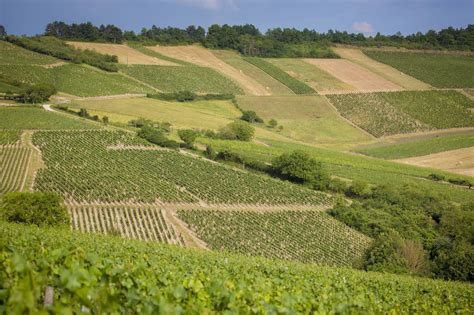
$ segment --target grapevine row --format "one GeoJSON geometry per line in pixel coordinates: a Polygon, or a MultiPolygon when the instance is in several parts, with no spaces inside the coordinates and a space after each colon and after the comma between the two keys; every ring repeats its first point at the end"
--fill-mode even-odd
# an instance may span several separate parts
{"type": "Polygon", "coordinates": [[[28,148],[22,147],[18,145],[12,145],[8,146],[0,146],[0,194],[11,191],[19,191],[23,189],[24,184],[27,173],[29,162],[31,155],[31,150],[28,148]]]}

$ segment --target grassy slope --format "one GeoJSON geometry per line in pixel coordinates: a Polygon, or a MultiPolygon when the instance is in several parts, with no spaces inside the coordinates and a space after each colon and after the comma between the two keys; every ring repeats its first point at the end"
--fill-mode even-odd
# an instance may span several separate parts
{"type": "MultiPolygon", "coordinates": [[[[14,93],[18,92],[22,90],[20,87],[14,86],[0,81],[0,93],[10,92],[14,93]]],[[[1,77],[0,79],[1,81],[1,77]]]]}
{"type": "Polygon", "coordinates": [[[323,70],[300,59],[278,58],[274,58],[265,60],[280,68],[287,73],[310,86],[318,92],[343,91],[350,91],[355,89],[352,86],[339,80],[323,70]]]}
{"type": "Polygon", "coordinates": [[[178,214],[181,219],[186,222],[197,235],[213,249],[220,250],[226,250],[253,256],[263,256],[269,258],[276,258],[336,266],[360,266],[365,252],[371,242],[370,238],[358,233],[325,213],[320,211],[294,211],[262,212],[255,211],[181,210],[178,214]]]}
{"type": "Polygon", "coordinates": [[[127,45],[149,56],[160,59],[168,61],[185,66],[192,66],[193,64],[185,62],[185,61],[167,56],[156,51],[150,49],[137,42],[128,42],[127,45]]]}
{"type": "Polygon", "coordinates": [[[281,96],[259,97],[241,96],[237,99],[240,107],[245,110],[251,110],[256,111],[259,116],[267,122],[269,119],[276,119],[284,128],[280,133],[285,136],[298,140],[316,144],[335,145],[341,145],[366,141],[372,138],[343,120],[339,115],[327,102],[322,96],[281,96]]]}
{"type": "Polygon", "coordinates": [[[55,299],[55,306],[66,308],[78,313],[82,305],[86,305],[93,313],[110,312],[123,313],[151,311],[156,312],[175,313],[179,309],[186,313],[224,312],[230,310],[236,313],[270,313],[279,310],[305,313],[317,310],[330,312],[407,313],[434,311],[453,313],[469,313],[472,308],[473,295],[472,285],[350,270],[311,266],[295,263],[184,249],[150,242],[135,241],[103,236],[74,233],[64,230],[27,227],[0,222],[0,259],[4,267],[0,271],[1,278],[6,280],[6,289],[0,297],[0,304],[9,312],[25,313],[24,306],[31,305],[30,311],[36,313],[42,308],[43,300],[42,293],[46,285],[53,286],[56,294],[62,292],[61,299],[55,299]],[[28,293],[30,304],[16,303],[15,297],[21,298],[28,293]],[[83,298],[83,292],[89,292],[89,298],[83,298]]]}
{"type": "Polygon", "coordinates": [[[233,51],[225,50],[215,50],[211,52],[217,57],[226,63],[230,65],[236,69],[242,71],[246,75],[252,78],[262,85],[273,95],[290,95],[294,94],[291,90],[279,81],[275,79],[269,75],[259,68],[246,61],[237,53],[233,51]]]}
{"type": "Polygon", "coordinates": [[[431,169],[418,167],[386,161],[376,159],[337,151],[314,147],[302,144],[270,140],[265,141],[267,146],[257,144],[234,141],[199,139],[200,142],[211,144],[218,151],[225,149],[229,149],[235,151],[244,156],[266,162],[271,162],[271,160],[282,153],[294,150],[304,150],[323,163],[331,175],[345,178],[353,180],[361,180],[378,185],[393,185],[397,187],[407,184],[412,184],[436,193],[449,195],[453,199],[460,202],[464,202],[472,200],[472,192],[464,188],[433,182],[425,179],[429,174],[434,173],[444,174],[448,178],[463,178],[463,176],[431,169]]]}
{"type": "Polygon", "coordinates": [[[59,61],[58,59],[45,55],[36,53],[12,44],[4,41],[0,41],[0,65],[24,64],[41,65],[46,65],[54,63],[59,61]]]}
{"type": "Polygon", "coordinates": [[[358,149],[357,152],[367,155],[385,159],[396,159],[412,157],[425,155],[468,147],[474,146],[474,134],[468,134],[466,135],[455,135],[410,141],[400,143],[380,145],[358,149]]]}
{"type": "Polygon", "coordinates": [[[8,129],[12,130],[25,129],[85,129],[98,128],[101,126],[85,120],[74,119],[55,113],[46,111],[41,108],[31,107],[9,107],[1,108],[0,106],[0,129],[8,129]]]}
{"type": "Polygon", "coordinates": [[[181,128],[217,129],[228,123],[233,119],[238,118],[241,114],[230,101],[200,101],[184,103],[180,102],[171,102],[147,98],[132,98],[128,99],[102,100],[90,100],[78,101],[69,105],[70,108],[78,109],[85,108],[93,114],[97,114],[100,116],[107,115],[112,122],[126,123],[133,119],[142,117],[156,121],[169,122],[181,128]]]}
{"type": "Polygon", "coordinates": [[[136,65],[132,66],[121,66],[121,71],[164,92],[171,92],[187,90],[197,93],[243,94],[243,90],[230,80],[211,69],[202,67],[192,66],[157,66],[136,65]]]}
{"type": "Polygon", "coordinates": [[[368,56],[376,60],[389,65],[405,73],[439,88],[470,88],[474,87],[474,76],[471,74],[474,73],[474,56],[468,56],[428,53],[412,53],[404,52],[382,51],[367,50],[363,52],[368,56]]]}

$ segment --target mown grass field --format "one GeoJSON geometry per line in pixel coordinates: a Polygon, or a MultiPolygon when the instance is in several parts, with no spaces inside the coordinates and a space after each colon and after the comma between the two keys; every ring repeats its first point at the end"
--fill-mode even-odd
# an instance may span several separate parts
{"type": "Polygon", "coordinates": [[[86,108],[92,115],[96,114],[100,116],[107,115],[112,122],[127,123],[131,120],[142,117],[156,121],[165,122],[169,122],[174,126],[182,128],[212,129],[216,130],[242,115],[230,101],[206,101],[184,102],[172,102],[148,98],[124,98],[126,99],[102,100],[89,100],[77,101],[68,105],[68,107],[77,110],[81,108],[86,108]]]}
{"type": "Polygon", "coordinates": [[[278,67],[296,79],[303,82],[311,87],[319,93],[325,93],[339,91],[351,91],[355,89],[352,86],[339,80],[327,72],[322,70],[315,66],[308,63],[301,59],[285,58],[270,58],[265,60],[278,67]]]}
{"type": "Polygon", "coordinates": [[[469,109],[474,106],[474,101],[457,91],[405,91],[401,92],[333,95],[327,96],[342,115],[363,129],[378,137],[389,135],[437,129],[474,126],[474,116],[469,109]]]}
{"type": "Polygon", "coordinates": [[[173,92],[186,90],[198,93],[233,94],[243,94],[242,89],[229,79],[223,76],[214,70],[207,68],[195,66],[161,66],[136,65],[132,66],[122,66],[120,70],[128,75],[152,86],[164,92],[173,92]]]}
{"type": "Polygon", "coordinates": [[[334,146],[338,146],[367,141],[371,139],[369,135],[358,129],[340,117],[339,115],[323,97],[314,95],[316,96],[277,96],[263,97],[241,96],[237,98],[239,106],[243,109],[255,111],[266,123],[271,119],[276,119],[283,128],[279,133],[293,139],[315,144],[334,146]]]}
{"type": "Polygon", "coordinates": [[[0,129],[18,130],[23,129],[93,129],[100,128],[100,125],[89,122],[86,120],[73,119],[61,114],[50,112],[38,107],[18,107],[0,107],[0,129]]]}
{"type": "Polygon", "coordinates": [[[268,74],[285,85],[290,89],[296,94],[312,94],[316,93],[314,89],[306,84],[296,79],[276,66],[272,64],[261,58],[253,57],[245,57],[244,60],[252,64],[268,74]]]}
{"type": "Polygon", "coordinates": [[[28,227],[0,222],[0,255],[3,267],[0,274],[5,281],[5,289],[0,297],[0,303],[10,313],[24,313],[28,311],[23,303],[15,303],[13,297],[29,294],[29,311],[36,313],[43,309],[43,294],[45,286],[52,286],[58,296],[55,306],[72,313],[80,313],[85,305],[93,313],[130,313],[146,310],[155,313],[165,310],[169,313],[222,313],[227,311],[235,313],[272,313],[281,310],[297,313],[309,313],[315,310],[328,313],[343,310],[348,313],[420,313],[436,311],[450,313],[468,314],[472,308],[473,292],[470,284],[408,277],[310,265],[236,255],[184,249],[167,245],[71,232],[65,229],[28,227]],[[84,300],[84,291],[97,293],[84,300]],[[31,284],[25,290],[23,283],[31,284]]]}
{"type": "Polygon", "coordinates": [[[441,152],[474,146],[474,134],[466,134],[464,135],[438,136],[438,137],[398,143],[379,145],[357,149],[356,151],[363,154],[379,158],[388,159],[396,159],[420,156],[441,152]]]}
{"type": "Polygon", "coordinates": [[[23,65],[7,65],[0,67],[0,76],[4,76],[9,78],[31,84],[35,84],[41,82],[53,84],[59,91],[78,96],[98,96],[119,94],[132,93],[142,93],[153,92],[153,90],[142,84],[136,82],[119,74],[106,73],[102,71],[94,69],[90,67],[73,64],[66,64],[64,65],[47,69],[41,66],[23,65]]]}
{"type": "Polygon", "coordinates": [[[474,87],[474,76],[471,74],[474,73],[474,56],[469,56],[431,53],[419,53],[366,50],[363,52],[368,56],[378,61],[389,65],[405,73],[439,88],[470,88],[474,87]]]}
{"type": "Polygon", "coordinates": [[[464,202],[472,200],[472,191],[460,187],[433,182],[425,179],[432,173],[443,174],[447,178],[464,178],[472,181],[472,178],[462,176],[437,170],[406,165],[338,151],[296,143],[285,142],[273,140],[265,140],[265,145],[247,142],[219,140],[213,140],[200,138],[198,142],[211,144],[214,149],[218,151],[226,149],[230,150],[250,159],[256,160],[269,163],[276,157],[285,152],[290,152],[294,150],[303,150],[319,161],[321,161],[331,175],[352,180],[361,180],[374,185],[390,185],[396,187],[400,187],[404,185],[415,185],[434,194],[447,195],[455,201],[464,202]]]}
{"type": "Polygon", "coordinates": [[[275,79],[271,76],[259,68],[252,64],[246,61],[237,53],[232,51],[226,50],[217,50],[212,53],[221,60],[242,72],[247,76],[251,77],[263,86],[273,95],[290,95],[294,94],[289,88],[279,81],[275,79]]]}
{"type": "Polygon", "coordinates": [[[194,232],[213,249],[230,251],[248,255],[299,261],[301,262],[337,266],[360,266],[365,251],[369,246],[372,240],[348,227],[322,211],[279,211],[271,212],[219,210],[183,210],[178,212],[179,217],[189,225],[194,232]]]}

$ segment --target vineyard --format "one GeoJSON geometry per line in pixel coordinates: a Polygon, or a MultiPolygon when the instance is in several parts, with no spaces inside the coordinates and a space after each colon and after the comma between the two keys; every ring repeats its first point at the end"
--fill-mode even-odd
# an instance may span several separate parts
{"type": "Polygon", "coordinates": [[[226,254],[191,250],[154,243],[120,239],[106,236],[72,233],[63,229],[48,229],[22,226],[0,222],[0,276],[2,280],[1,309],[7,313],[37,313],[44,311],[43,294],[46,286],[50,286],[55,290],[54,309],[64,313],[81,313],[85,308],[92,313],[182,313],[192,314],[215,313],[275,313],[279,311],[289,313],[312,313],[316,312],[385,314],[390,313],[447,313],[470,314],[473,308],[474,295],[471,284],[357,271],[356,270],[309,266],[303,264],[226,254]],[[27,296],[29,303],[15,302],[27,296]]]}
{"type": "Polygon", "coordinates": [[[81,120],[69,118],[69,117],[45,110],[39,107],[31,107],[19,106],[17,107],[8,107],[0,108],[0,129],[7,129],[13,131],[2,131],[0,137],[4,138],[13,139],[20,129],[91,129],[100,128],[100,126],[86,120],[81,120]]]}
{"type": "Polygon", "coordinates": [[[27,174],[29,162],[31,155],[31,149],[17,145],[7,145],[5,146],[0,146],[0,194],[11,191],[19,191],[23,190],[27,174]]]}
{"type": "Polygon", "coordinates": [[[88,232],[118,235],[129,238],[173,244],[184,246],[184,240],[174,226],[165,220],[162,210],[149,207],[111,206],[92,206],[69,206],[68,209],[71,216],[72,227],[76,230],[83,232],[88,232]]]}
{"type": "Polygon", "coordinates": [[[369,238],[355,231],[321,211],[278,211],[272,212],[200,210],[182,210],[177,213],[202,240],[206,242],[212,249],[230,251],[248,255],[299,261],[306,263],[313,263],[337,266],[360,266],[364,252],[371,243],[369,238]]]}
{"type": "Polygon", "coordinates": [[[2,66],[7,65],[31,64],[38,65],[46,65],[54,63],[58,61],[58,59],[45,55],[37,53],[31,51],[12,44],[4,41],[0,41],[0,63],[2,66]]]}
{"type": "Polygon", "coordinates": [[[276,66],[268,62],[263,59],[255,57],[247,57],[243,59],[257,67],[285,85],[296,94],[315,94],[316,92],[311,87],[300,81],[294,78],[276,66]]]}
{"type": "Polygon", "coordinates": [[[127,133],[104,131],[71,131],[42,131],[34,133],[33,142],[41,151],[46,168],[39,170],[34,189],[41,191],[51,191],[59,193],[66,199],[84,202],[90,201],[111,202],[119,201],[162,202],[198,202],[203,201],[210,204],[306,204],[325,206],[330,203],[329,197],[324,194],[302,187],[275,179],[241,171],[168,150],[153,151],[149,150],[137,150],[136,146],[150,146],[150,144],[127,133]],[[110,147],[123,146],[124,150],[111,150],[110,147]]]}
{"type": "Polygon", "coordinates": [[[20,139],[21,133],[21,131],[17,130],[0,130],[0,145],[6,145],[13,144],[17,143],[20,139]]]}

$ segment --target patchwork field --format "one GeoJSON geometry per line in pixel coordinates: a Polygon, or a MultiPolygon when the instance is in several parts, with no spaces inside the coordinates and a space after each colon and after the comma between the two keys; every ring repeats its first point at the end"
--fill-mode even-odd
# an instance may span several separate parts
{"type": "Polygon", "coordinates": [[[156,46],[149,48],[162,54],[188,62],[203,67],[211,68],[234,81],[244,90],[246,94],[255,95],[270,95],[270,92],[262,85],[250,76],[248,76],[241,71],[224,62],[215,56],[210,50],[197,46],[156,46]]]}
{"type": "Polygon", "coordinates": [[[259,68],[250,63],[246,61],[237,53],[232,51],[226,50],[216,50],[212,52],[215,56],[223,61],[241,72],[245,75],[252,78],[261,84],[270,94],[275,95],[290,95],[294,94],[289,88],[279,81],[275,79],[271,76],[259,68]]]}
{"type": "Polygon", "coordinates": [[[67,200],[82,202],[117,202],[121,201],[134,202],[164,202],[171,203],[182,202],[218,204],[270,204],[274,205],[297,204],[325,205],[329,202],[328,195],[271,178],[240,171],[168,150],[148,150],[139,148],[154,146],[130,133],[102,131],[74,131],[68,132],[42,131],[34,133],[33,142],[41,151],[46,167],[39,171],[35,183],[35,189],[41,191],[52,191],[60,194],[67,200]]]}
{"type": "Polygon", "coordinates": [[[408,90],[420,90],[431,89],[430,85],[417,79],[394,68],[370,58],[359,49],[338,47],[334,48],[334,51],[343,58],[360,65],[372,72],[408,90]]]}
{"type": "Polygon", "coordinates": [[[103,100],[90,100],[76,101],[72,104],[68,104],[69,108],[77,110],[81,108],[86,108],[92,115],[96,114],[100,116],[107,115],[112,122],[127,123],[131,120],[142,117],[156,121],[165,122],[169,122],[180,128],[212,129],[216,130],[242,115],[230,101],[207,101],[185,102],[171,102],[148,98],[123,98],[125,99],[103,100]]]}
{"type": "Polygon", "coordinates": [[[179,66],[175,67],[167,66],[136,65],[130,66],[122,66],[121,71],[136,79],[146,83],[155,88],[164,92],[173,92],[186,90],[202,94],[212,93],[217,94],[243,94],[243,90],[235,83],[230,79],[222,75],[218,72],[209,68],[193,66],[179,66]]]}
{"type": "Polygon", "coordinates": [[[361,264],[363,254],[371,242],[369,238],[355,231],[336,220],[324,212],[316,211],[287,211],[267,212],[245,211],[193,210],[183,210],[178,212],[179,217],[188,224],[193,231],[213,249],[229,251],[249,255],[300,261],[300,262],[339,266],[356,266],[361,264]]]}
{"type": "Polygon", "coordinates": [[[391,66],[406,74],[414,77],[433,86],[440,88],[474,88],[474,77],[472,74],[474,71],[474,56],[469,56],[446,54],[408,52],[407,52],[367,50],[363,52],[371,58],[391,66]]]}
{"type": "Polygon", "coordinates": [[[408,158],[397,160],[399,162],[418,166],[434,168],[463,175],[474,177],[474,146],[470,146],[472,147],[437,153],[421,156],[408,158]]]}
{"type": "Polygon", "coordinates": [[[305,59],[305,61],[320,68],[339,80],[353,87],[358,91],[365,92],[385,91],[396,90],[401,90],[402,88],[393,82],[389,81],[359,65],[343,59],[305,59]]]}
{"type": "Polygon", "coordinates": [[[362,142],[370,140],[371,136],[350,124],[337,113],[324,97],[318,96],[277,96],[263,97],[239,96],[237,99],[240,107],[245,110],[253,110],[263,119],[267,122],[271,119],[276,119],[283,128],[279,133],[290,138],[310,143],[331,146],[342,146],[340,145],[362,142]]]}
{"type": "Polygon", "coordinates": [[[126,45],[116,44],[93,43],[85,42],[66,42],[69,44],[77,48],[85,50],[86,49],[93,50],[103,54],[114,55],[118,57],[119,63],[127,65],[141,64],[142,65],[152,65],[173,66],[177,66],[177,64],[169,61],[156,58],[147,55],[142,53],[141,52],[126,45]]]}
{"type": "Polygon", "coordinates": [[[474,147],[474,134],[470,132],[470,134],[456,135],[435,136],[417,140],[417,139],[412,140],[406,139],[398,143],[378,145],[371,146],[364,148],[357,149],[357,152],[367,155],[385,159],[398,159],[426,155],[441,152],[470,147],[474,147]]]}
{"type": "Polygon", "coordinates": [[[327,94],[333,92],[353,91],[355,88],[348,84],[341,81],[330,74],[313,65],[310,64],[301,59],[287,58],[267,58],[266,60],[284,71],[289,75],[311,87],[319,93],[322,94],[327,94]]]}
{"type": "Polygon", "coordinates": [[[405,91],[400,92],[361,94],[329,95],[328,97],[332,103],[342,115],[363,129],[378,137],[402,133],[410,133],[438,128],[474,127],[474,115],[468,110],[474,106],[474,102],[464,95],[455,91],[405,91]]]}

